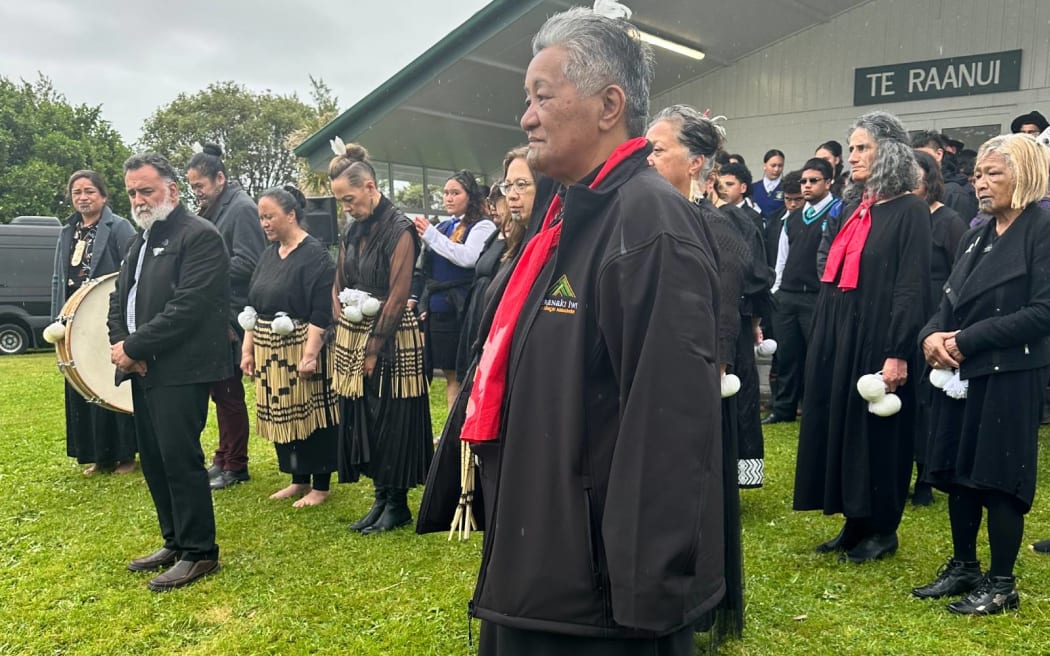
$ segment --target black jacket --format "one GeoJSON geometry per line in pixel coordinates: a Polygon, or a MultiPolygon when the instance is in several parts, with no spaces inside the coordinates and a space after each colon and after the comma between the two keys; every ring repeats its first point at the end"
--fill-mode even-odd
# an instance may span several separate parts
{"type": "Polygon", "coordinates": [[[477,447],[488,515],[483,557],[471,612],[478,618],[505,626],[584,636],[633,637],[663,635],[687,626],[718,602],[724,591],[720,400],[717,360],[718,275],[710,238],[689,202],[647,164],[648,145],[620,164],[596,191],[575,183],[566,192],[560,243],[527,297],[513,336],[499,441],[477,447]]]}
{"type": "Polygon", "coordinates": [[[250,282],[260,256],[266,246],[266,239],[260,225],[257,205],[235,180],[229,180],[224,190],[218,199],[215,206],[202,213],[202,217],[212,221],[222,236],[230,259],[229,270],[230,285],[231,321],[247,305],[250,282]]]}
{"type": "Polygon", "coordinates": [[[965,233],[960,243],[953,270],[946,283],[939,310],[919,333],[919,344],[933,332],[959,330],[956,340],[964,359],[960,367],[960,376],[965,379],[1002,372],[1032,369],[1050,365],[1050,213],[1034,203],[1026,208],[1005,233],[998,237],[990,251],[977,257],[989,242],[995,228],[994,221],[965,233]]]}
{"type": "MultiPolygon", "coordinates": [[[[136,231],[129,221],[118,215],[114,214],[108,206],[104,206],[100,217],[92,251],[90,278],[97,278],[114,272],[118,270],[130,239],[134,236],[136,231]]],[[[76,224],[80,217],[78,212],[67,218],[61,231],[55,253],[52,284],[51,305],[51,317],[57,317],[66,300],[66,282],[68,259],[76,224]]]]}
{"type": "Polygon", "coordinates": [[[967,223],[978,215],[979,209],[974,187],[969,182],[966,176],[961,173],[944,171],[944,184],[943,203],[955,210],[967,223]]]}
{"type": "Polygon", "coordinates": [[[180,203],[166,220],[154,224],[150,232],[136,295],[136,331],[129,336],[127,326],[127,300],[136,270],[144,236],[138,233],[131,241],[117,280],[117,288],[111,296],[108,320],[110,344],[124,341],[124,352],[132,359],[145,361],[148,369],[145,379],[146,386],[179,385],[224,380],[232,375],[228,318],[229,304],[228,280],[229,258],[218,230],[210,223],[190,213],[180,203]]]}

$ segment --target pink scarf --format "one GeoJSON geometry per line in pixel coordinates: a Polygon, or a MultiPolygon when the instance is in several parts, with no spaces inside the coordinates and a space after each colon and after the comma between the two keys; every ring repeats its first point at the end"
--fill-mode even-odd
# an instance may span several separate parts
{"type": "Polygon", "coordinates": [[[821,282],[833,282],[841,269],[838,286],[842,291],[851,291],[857,288],[859,276],[861,255],[871,228],[870,210],[875,201],[874,195],[865,194],[860,204],[847,220],[835,238],[830,248],[821,282]]]}

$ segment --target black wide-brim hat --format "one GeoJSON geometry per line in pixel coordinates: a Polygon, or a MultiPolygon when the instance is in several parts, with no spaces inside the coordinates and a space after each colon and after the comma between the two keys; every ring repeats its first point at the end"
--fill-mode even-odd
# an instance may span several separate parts
{"type": "Polygon", "coordinates": [[[1050,123],[1042,114],[1037,111],[1032,112],[1018,116],[1011,122],[1011,133],[1019,133],[1022,126],[1026,124],[1033,124],[1037,126],[1040,132],[1045,130],[1050,127],[1050,123]]]}

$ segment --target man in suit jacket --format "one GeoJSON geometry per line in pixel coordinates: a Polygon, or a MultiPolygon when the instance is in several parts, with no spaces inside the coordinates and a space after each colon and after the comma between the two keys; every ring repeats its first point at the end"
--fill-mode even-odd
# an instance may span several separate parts
{"type": "Polygon", "coordinates": [[[129,562],[130,571],[154,571],[167,567],[171,568],[149,581],[149,588],[157,592],[187,585],[219,569],[212,498],[199,437],[206,421],[210,383],[231,377],[227,328],[229,259],[221,235],[212,224],[188,212],[178,200],[177,175],[169,163],[156,153],[134,155],[125,162],[125,183],[131,202],[132,216],[145,232],[131,240],[110,304],[108,321],[112,362],[118,367],[117,379],[130,379],[142,469],[156,509],[164,544],[157,552],[129,562]]]}

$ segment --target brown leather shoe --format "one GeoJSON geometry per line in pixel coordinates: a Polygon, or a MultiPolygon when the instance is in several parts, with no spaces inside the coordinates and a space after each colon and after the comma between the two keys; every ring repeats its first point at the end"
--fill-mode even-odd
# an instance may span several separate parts
{"type": "Polygon", "coordinates": [[[149,555],[133,560],[127,565],[127,569],[134,572],[141,572],[156,571],[165,567],[169,567],[175,564],[178,558],[178,552],[164,547],[149,555]]]}
{"type": "Polygon", "coordinates": [[[205,560],[197,561],[179,560],[172,568],[149,581],[148,588],[153,591],[158,592],[170,590],[188,585],[203,577],[219,570],[220,566],[218,560],[205,560]]]}

